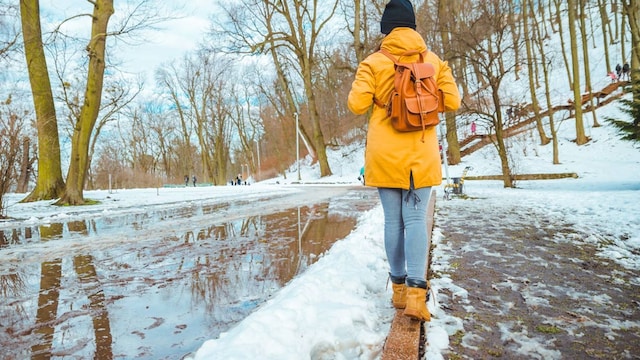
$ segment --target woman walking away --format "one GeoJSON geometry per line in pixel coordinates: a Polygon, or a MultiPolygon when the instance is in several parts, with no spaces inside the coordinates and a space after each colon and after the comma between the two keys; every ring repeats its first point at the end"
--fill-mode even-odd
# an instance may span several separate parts
{"type": "MultiPolygon", "coordinates": [[[[348,98],[348,106],[354,114],[364,114],[373,106],[369,121],[365,153],[365,177],[367,186],[377,187],[384,213],[384,243],[390,270],[389,274],[393,289],[392,302],[394,307],[404,309],[404,315],[418,320],[430,321],[430,314],[426,307],[427,283],[425,271],[428,260],[426,216],[432,186],[438,186],[443,180],[435,125],[427,128],[422,142],[422,131],[398,132],[392,126],[385,107],[374,105],[374,98],[383,103],[387,102],[394,87],[394,62],[379,51],[368,56],[358,67],[348,98]]],[[[380,47],[391,53],[399,62],[417,62],[421,53],[427,51],[425,60],[434,66],[437,85],[444,93],[445,111],[454,111],[460,107],[460,95],[449,65],[427,49],[425,42],[416,29],[414,8],[409,0],[391,0],[386,6],[380,23],[383,39],[380,47]]]]}

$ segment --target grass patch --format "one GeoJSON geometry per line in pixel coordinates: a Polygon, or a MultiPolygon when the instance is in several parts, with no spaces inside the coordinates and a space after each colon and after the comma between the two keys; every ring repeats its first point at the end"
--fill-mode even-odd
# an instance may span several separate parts
{"type": "Polygon", "coordinates": [[[64,204],[58,206],[64,207],[75,206],[79,206],[96,205],[101,204],[101,201],[92,199],[84,199],[83,198],[84,202],[83,204],[76,205],[64,204]]]}
{"type": "Polygon", "coordinates": [[[535,328],[537,332],[548,334],[556,334],[561,332],[563,330],[553,325],[539,325],[535,328]]]}
{"type": "Polygon", "coordinates": [[[500,349],[494,348],[493,349],[489,349],[488,348],[487,353],[493,357],[501,357],[503,353],[504,352],[500,349]]]}
{"type": "Polygon", "coordinates": [[[461,345],[463,336],[464,336],[464,331],[460,330],[459,329],[456,333],[451,336],[451,344],[455,346],[457,346],[461,345]]]}

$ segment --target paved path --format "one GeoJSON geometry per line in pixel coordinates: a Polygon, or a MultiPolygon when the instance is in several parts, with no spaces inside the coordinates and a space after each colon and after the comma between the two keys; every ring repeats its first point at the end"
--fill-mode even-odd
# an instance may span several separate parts
{"type": "Polygon", "coordinates": [[[436,205],[436,226],[444,236],[442,243],[448,246],[452,270],[448,275],[454,284],[465,289],[462,296],[450,289],[439,289],[439,301],[448,313],[463,320],[464,330],[450,336],[451,351],[444,357],[451,359],[640,359],[640,280],[638,271],[624,268],[610,260],[597,255],[598,247],[604,245],[585,242],[587,235],[573,224],[565,222],[557,213],[550,215],[528,207],[502,201],[455,199],[451,201],[438,201],[436,205]]]}

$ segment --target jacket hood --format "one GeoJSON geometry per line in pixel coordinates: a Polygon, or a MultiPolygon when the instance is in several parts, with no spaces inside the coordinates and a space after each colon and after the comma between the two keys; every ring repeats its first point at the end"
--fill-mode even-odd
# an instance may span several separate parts
{"type": "Polygon", "coordinates": [[[399,55],[410,50],[416,50],[420,52],[427,50],[426,44],[420,34],[415,30],[408,28],[396,28],[382,40],[381,48],[386,50],[395,55],[399,55]]]}

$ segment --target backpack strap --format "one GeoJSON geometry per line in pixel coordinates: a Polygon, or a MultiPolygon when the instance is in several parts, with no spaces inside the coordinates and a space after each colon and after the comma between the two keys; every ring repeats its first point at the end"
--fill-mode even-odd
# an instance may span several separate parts
{"type": "MultiPolygon", "coordinates": [[[[416,55],[420,55],[419,61],[416,61],[421,63],[424,62],[427,55],[427,51],[420,52],[417,50],[408,50],[400,55],[400,57],[416,55]]],[[[383,54],[391,60],[397,65],[399,62],[388,50],[384,49],[379,49],[381,50],[377,51],[383,54]]]]}
{"type": "MultiPolygon", "coordinates": [[[[394,66],[398,64],[397,60],[395,58],[388,50],[384,49],[380,49],[378,52],[384,55],[391,60],[394,64],[394,66]]],[[[378,99],[374,97],[373,99],[374,103],[380,107],[385,108],[388,106],[384,103],[378,99]]]]}
{"type": "Polygon", "coordinates": [[[396,65],[398,64],[398,61],[396,59],[388,50],[384,49],[380,49],[378,52],[382,53],[384,55],[388,58],[396,65]]]}
{"type": "Polygon", "coordinates": [[[380,100],[375,97],[374,96],[373,101],[375,104],[376,105],[383,108],[386,108],[386,104],[382,103],[380,100]]]}

